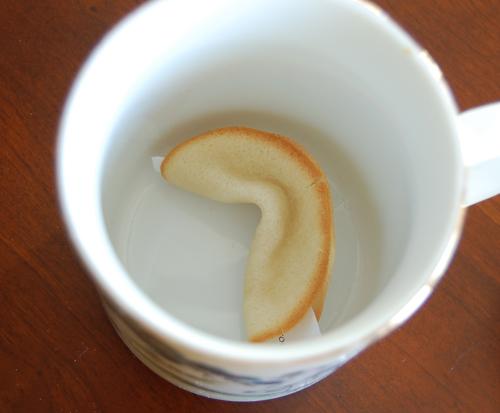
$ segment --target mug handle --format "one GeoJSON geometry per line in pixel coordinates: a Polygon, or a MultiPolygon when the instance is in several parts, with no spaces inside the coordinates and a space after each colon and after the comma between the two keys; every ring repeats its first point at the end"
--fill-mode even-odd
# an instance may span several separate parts
{"type": "Polygon", "coordinates": [[[466,207],[500,194],[500,102],[496,102],[462,112],[458,117],[458,128],[462,149],[463,158],[466,170],[466,177],[465,181],[466,191],[464,203],[466,207]]]}

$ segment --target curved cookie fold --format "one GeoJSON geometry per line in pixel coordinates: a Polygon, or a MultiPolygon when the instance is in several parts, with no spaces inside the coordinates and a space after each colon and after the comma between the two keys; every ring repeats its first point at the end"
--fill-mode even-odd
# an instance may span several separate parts
{"type": "Polygon", "coordinates": [[[332,272],[335,250],[333,211],[328,182],[318,163],[305,149],[287,137],[247,128],[230,127],[207,132],[184,142],[172,150],[166,157],[161,166],[162,176],[172,184],[217,201],[228,203],[256,203],[262,211],[262,217],[255,234],[250,250],[245,274],[243,307],[247,336],[250,342],[263,342],[287,332],[302,320],[311,306],[319,321],[332,272]]]}

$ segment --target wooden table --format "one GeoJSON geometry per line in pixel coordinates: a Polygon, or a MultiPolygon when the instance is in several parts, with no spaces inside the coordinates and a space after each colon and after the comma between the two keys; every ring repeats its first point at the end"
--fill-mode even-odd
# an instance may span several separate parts
{"type": "MultiPolygon", "coordinates": [[[[92,285],[68,242],[58,209],[54,180],[54,151],[56,131],[64,100],[75,74],[93,46],[110,27],[142,1],[130,0],[2,0],[0,4],[0,182],[2,201],[0,212],[0,412],[174,412],[187,411],[232,412],[447,412],[500,412],[500,196],[469,208],[462,240],[451,267],[423,309],[399,330],[370,348],[319,384],[286,398],[257,403],[230,403],[207,399],[179,389],[154,374],[138,361],[119,339],[108,320],[92,285]]],[[[496,0],[377,0],[378,4],[384,8],[414,36],[440,64],[462,110],[500,99],[500,2],[496,0]]]]}

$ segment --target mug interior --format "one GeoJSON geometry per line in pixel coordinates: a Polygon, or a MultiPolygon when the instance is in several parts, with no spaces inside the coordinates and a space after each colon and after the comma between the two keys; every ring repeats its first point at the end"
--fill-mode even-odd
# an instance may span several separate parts
{"type": "MultiPolygon", "coordinates": [[[[120,79],[122,101],[110,106],[106,96],[114,91],[103,78],[95,88],[104,98],[94,100],[96,117],[113,111],[109,121],[89,143],[99,153],[96,197],[103,221],[102,236],[109,239],[124,273],[164,313],[198,330],[231,341],[246,342],[242,310],[243,279],[249,247],[261,213],[255,205],[223,205],[172,186],[153,169],[151,156],[164,156],[178,144],[205,131],[228,126],[245,126],[285,135],[300,143],[317,159],[329,180],[334,208],[337,253],[332,279],[319,327],[324,335],[347,341],[351,335],[367,334],[383,327],[425,286],[433,283],[445,270],[439,266],[456,231],[460,209],[462,169],[454,124],[455,106],[437,69],[419,47],[384,15],[353,1],[319,1],[317,7],[310,7],[308,2],[273,2],[214,6],[211,13],[198,13],[188,29],[172,19],[162,22],[154,20],[153,11],[164,16],[161,3],[144,10],[112,33],[110,42],[97,52],[96,61],[114,48],[114,59],[106,59],[107,71],[120,79]],[[143,65],[137,63],[134,76],[126,73],[139,57],[146,56],[143,65]],[[148,30],[136,31],[148,21],[148,30]],[[117,47],[127,40],[127,49],[117,47]]],[[[190,9],[179,5],[175,15],[178,21],[187,23],[190,9]]]]}

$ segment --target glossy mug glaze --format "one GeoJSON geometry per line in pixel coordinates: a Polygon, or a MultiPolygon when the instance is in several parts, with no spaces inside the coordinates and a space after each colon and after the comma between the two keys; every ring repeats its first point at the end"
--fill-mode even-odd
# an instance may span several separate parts
{"type": "Polygon", "coordinates": [[[451,260],[459,238],[467,205],[499,193],[498,104],[459,115],[452,95],[432,57],[376,6],[369,2],[348,0],[314,0],[218,1],[172,0],[147,2],[120,23],[98,45],[81,70],[66,102],[59,133],[57,167],[60,201],[70,237],[96,285],[112,322],[125,343],[146,365],[166,379],[192,392],[225,400],[259,400],[284,396],[316,383],[378,339],[385,336],[410,317],[428,297],[451,260]],[[208,130],[229,126],[245,126],[283,134],[302,144],[319,161],[330,182],[336,227],[337,256],[320,326],[322,337],[278,346],[247,344],[241,310],[243,277],[248,249],[260,216],[254,205],[223,205],[176,188],[164,181],[151,165],[151,156],[163,156],[178,143],[208,130]],[[462,145],[476,154],[463,160],[462,145]]]}

